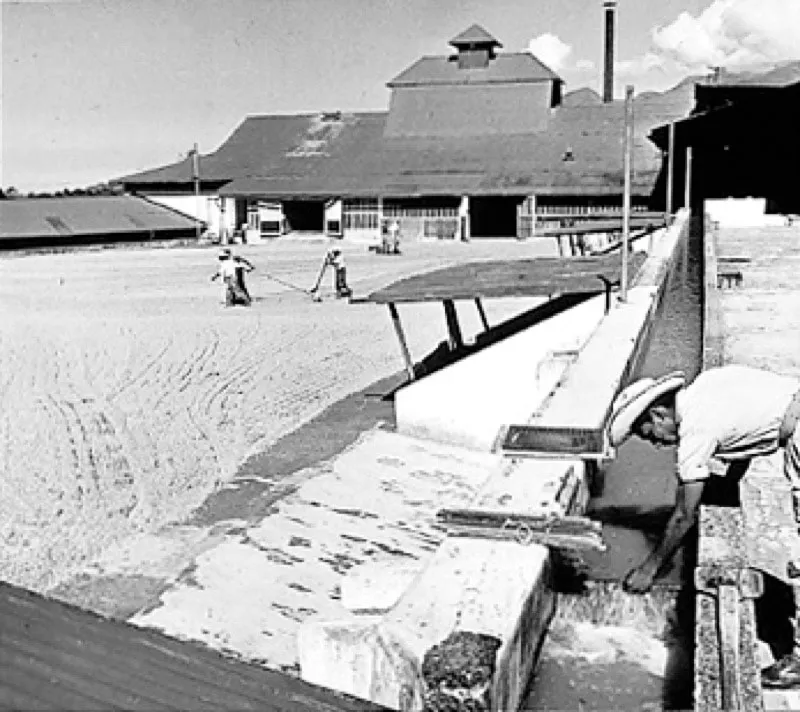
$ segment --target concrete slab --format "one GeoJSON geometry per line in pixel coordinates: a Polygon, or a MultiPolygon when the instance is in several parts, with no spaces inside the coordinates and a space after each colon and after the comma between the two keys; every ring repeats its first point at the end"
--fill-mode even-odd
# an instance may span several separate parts
{"type": "Polygon", "coordinates": [[[394,433],[375,429],[364,435],[348,450],[299,474],[299,489],[274,504],[272,512],[256,523],[231,522],[159,597],[155,605],[130,619],[137,625],[157,628],[175,637],[191,639],[287,670],[297,670],[296,635],[301,623],[317,616],[336,619],[350,615],[340,601],[343,576],[353,567],[366,561],[392,561],[406,565],[430,560],[443,537],[433,524],[435,511],[442,506],[462,506],[473,498],[499,457],[416,440],[394,433]]]}
{"type": "MultiPolygon", "coordinates": [[[[714,295],[718,303],[721,336],[718,340],[723,362],[746,364],[800,377],[800,286],[796,280],[800,263],[800,226],[754,227],[747,229],[736,229],[723,226],[714,234],[718,260],[731,256],[742,258],[736,267],[743,275],[739,286],[721,289],[714,295]]],[[[798,546],[798,538],[794,536],[788,487],[783,479],[780,455],[755,460],[741,486],[742,510],[750,530],[749,555],[755,565],[772,572],[779,581],[787,559],[798,546]]],[[[800,708],[800,694],[795,690],[763,690],[763,703],[767,710],[784,710],[800,708]]],[[[760,625],[767,625],[760,610],[760,625]]]]}

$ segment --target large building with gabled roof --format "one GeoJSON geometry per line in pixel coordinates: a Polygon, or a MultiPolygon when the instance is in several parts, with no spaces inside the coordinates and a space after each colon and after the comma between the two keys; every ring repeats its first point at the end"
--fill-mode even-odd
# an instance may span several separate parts
{"type": "MultiPolygon", "coordinates": [[[[539,216],[616,209],[622,204],[624,107],[622,102],[563,101],[563,79],[529,52],[501,52],[502,44],[481,26],[473,25],[449,41],[454,51],[447,55],[422,57],[387,83],[391,93],[388,112],[324,112],[295,115],[249,116],[215,152],[200,157],[196,164],[191,159],[122,178],[124,188],[192,213],[195,164],[205,212],[199,215],[219,233],[242,232],[250,239],[293,232],[321,232],[337,237],[376,239],[390,221],[398,221],[404,238],[530,237],[539,216]]],[[[646,138],[653,127],[689,114],[692,98],[683,92],[674,101],[667,95],[649,95],[635,106],[633,200],[635,207],[649,206],[662,163],[660,150],[646,138]]]]}

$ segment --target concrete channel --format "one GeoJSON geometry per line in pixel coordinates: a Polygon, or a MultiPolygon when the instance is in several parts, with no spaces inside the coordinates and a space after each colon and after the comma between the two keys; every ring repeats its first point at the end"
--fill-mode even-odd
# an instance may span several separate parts
{"type": "MultiPolygon", "coordinates": [[[[618,681],[611,704],[599,690],[578,690],[579,696],[569,699],[559,671],[547,668],[547,632],[560,601],[553,588],[553,565],[546,548],[536,544],[524,547],[516,541],[447,536],[421,566],[357,567],[346,575],[342,590],[359,603],[338,620],[315,620],[304,623],[297,636],[302,678],[396,709],[450,709],[454,698],[500,710],[521,708],[621,709],[619,692],[632,686],[626,679],[635,651],[602,674],[618,681]],[[453,642],[460,662],[445,662],[443,675],[456,683],[451,696],[431,691],[431,660],[442,660],[453,642]],[[453,641],[470,639],[476,652],[453,641]],[[528,688],[542,650],[541,661],[532,687],[528,688]],[[492,651],[488,656],[479,648],[485,643],[492,651]]],[[[601,306],[560,334],[572,341],[569,358],[547,365],[546,386],[533,393],[533,402],[528,402],[529,424],[602,430],[610,404],[619,388],[636,376],[678,367],[695,372],[700,368],[700,262],[689,252],[689,245],[696,253],[700,238],[689,239],[689,214],[680,212],[672,226],[654,236],[648,256],[624,303],[616,304],[604,317],[601,306]]],[[[643,453],[628,448],[607,472],[605,494],[590,504],[588,472],[594,468],[576,455],[519,457],[506,456],[495,448],[481,454],[482,464],[476,468],[477,484],[466,505],[475,511],[583,514],[591,506],[601,513],[638,490],[641,521],[668,503],[673,476],[666,456],[660,468],[644,467],[643,453]]],[[[606,578],[614,578],[622,567],[635,564],[647,547],[647,532],[629,526],[612,528],[610,549],[616,553],[599,563],[606,578]]],[[[669,686],[686,691],[690,652],[684,648],[680,665],[671,660],[677,681],[656,674],[639,702],[661,705],[669,686]]],[[[515,351],[531,345],[509,339],[490,348],[517,362],[515,351]]],[[[413,408],[399,409],[398,428],[417,435],[413,408]]],[[[439,378],[442,399],[453,388],[454,369],[439,378]]],[[[427,400],[436,395],[438,373],[417,384],[425,387],[427,400]]],[[[532,392],[522,388],[511,399],[510,425],[521,399],[532,392]]],[[[465,390],[476,376],[465,368],[465,390]]],[[[445,436],[452,442],[464,441],[452,431],[445,436]]],[[[416,385],[410,385],[406,395],[412,400],[416,385]]],[[[472,433],[474,443],[488,442],[472,433]]],[[[626,702],[635,703],[636,694],[630,693],[626,702]]],[[[440,438],[445,424],[436,423],[440,438]]],[[[678,572],[673,581],[684,581],[678,572]]],[[[688,626],[681,640],[688,640],[688,626]]]]}

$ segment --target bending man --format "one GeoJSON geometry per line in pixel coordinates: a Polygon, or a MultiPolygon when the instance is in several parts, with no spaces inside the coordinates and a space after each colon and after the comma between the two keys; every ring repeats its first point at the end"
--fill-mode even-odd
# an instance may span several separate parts
{"type": "MultiPolygon", "coordinates": [[[[712,473],[709,464],[713,459],[726,464],[749,461],[752,457],[768,455],[784,447],[784,472],[791,486],[796,520],[800,521],[800,380],[745,366],[730,365],[704,371],[687,387],[683,373],[672,373],[658,379],[646,378],[635,382],[621,391],[614,403],[608,429],[610,443],[617,448],[631,433],[658,447],[676,444],[678,485],[674,508],[658,545],[646,559],[626,575],[623,585],[629,592],[644,593],[650,589],[658,573],[677,551],[687,533],[696,524],[703,490],[712,473]]],[[[800,622],[795,621],[795,649],[764,674],[764,685],[776,687],[800,686],[800,622]]],[[[721,476],[736,477],[731,468],[721,476]]],[[[740,475],[747,468],[738,468],[740,475]]]]}

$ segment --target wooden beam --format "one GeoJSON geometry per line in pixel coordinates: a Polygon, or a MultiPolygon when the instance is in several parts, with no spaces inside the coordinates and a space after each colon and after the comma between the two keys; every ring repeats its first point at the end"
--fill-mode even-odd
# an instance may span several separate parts
{"type": "Polygon", "coordinates": [[[490,326],[484,309],[480,298],[475,298],[475,303],[478,313],[480,317],[485,331],[490,331],[490,326]]]}
{"type": "Polygon", "coordinates": [[[399,340],[401,350],[404,360],[407,373],[411,382],[415,379],[415,375],[413,362],[410,353],[396,306],[394,303],[389,303],[388,305],[394,328],[399,340]]]}
{"type": "Polygon", "coordinates": [[[445,526],[449,535],[494,539],[510,539],[526,545],[534,543],[560,549],[605,551],[606,547],[602,537],[602,525],[585,517],[579,516],[565,516],[468,509],[442,509],[437,514],[437,522],[445,526]]]}
{"type": "Polygon", "coordinates": [[[602,426],[596,428],[541,425],[509,425],[501,442],[501,450],[517,455],[527,452],[533,454],[551,453],[564,455],[602,457],[607,451],[605,434],[602,426]]]}
{"type": "Polygon", "coordinates": [[[446,299],[443,302],[448,332],[452,348],[459,350],[464,348],[463,336],[458,321],[457,312],[453,300],[446,299]]]}

